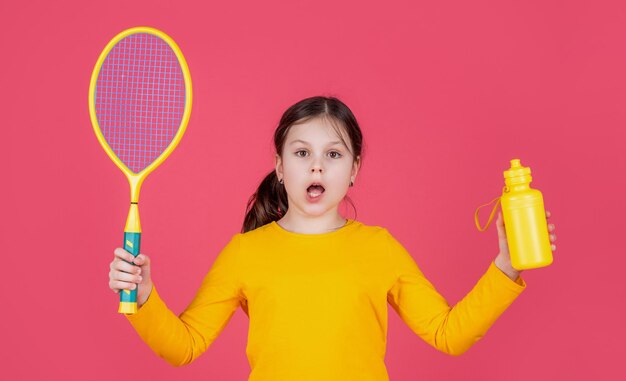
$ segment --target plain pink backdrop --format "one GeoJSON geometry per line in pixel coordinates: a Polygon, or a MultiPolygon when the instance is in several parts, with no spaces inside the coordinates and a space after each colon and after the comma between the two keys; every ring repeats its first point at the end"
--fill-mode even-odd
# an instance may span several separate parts
{"type": "Polygon", "coordinates": [[[241,227],[246,201],[273,166],[272,133],[284,109],[302,98],[318,94],[338,96],[350,106],[361,124],[366,143],[363,169],[350,193],[362,222],[386,227],[402,242],[440,292],[454,305],[470,290],[498,253],[496,226],[478,233],[473,220],[476,207],[500,195],[503,171],[514,157],[533,169],[533,186],[541,190],[557,228],[557,249],[552,267],[523,272],[528,288],[480,341],[461,357],[450,357],[428,346],[405,325],[391,308],[386,362],[392,381],[474,379],[489,380],[620,379],[623,374],[624,339],[625,196],[626,9],[622,2],[586,1],[249,1],[245,2],[117,1],[102,2],[70,1],[3,2],[0,6],[2,141],[1,295],[0,378],[7,380],[61,379],[66,380],[156,379],[245,381],[250,370],[245,355],[248,319],[240,309],[207,352],[191,365],[175,369],[152,353],[117,310],[119,298],[108,287],[108,271],[114,248],[120,246],[129,200],[128,183],[98,145],[88,117],[88,82],[97,57],[110,38],[125,28],[146,24],[161,29],[175,38],[188,60],[194,84],[194,105],[188,130],[177,150],[143,185],[140,202],[144,252],[153,258],[153,278],[169,307],[178,314],[186,307],[219,251],[241,227]]]}

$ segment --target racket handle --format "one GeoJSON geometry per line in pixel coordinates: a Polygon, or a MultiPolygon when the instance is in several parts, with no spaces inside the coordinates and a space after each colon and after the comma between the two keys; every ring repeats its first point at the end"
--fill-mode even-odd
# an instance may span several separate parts
{"type": "MultiPolygon", "coordinates": [[[[131,290],[124,289],[120,291],[120,303],[118,313],[133,314],[137,312],[137,286],[135,289],[131,290]]],[[[141,233],[133,232],[124,232],[124,249],[129,252],[135,257],[139,256],[140,250],[141,233]]]]}

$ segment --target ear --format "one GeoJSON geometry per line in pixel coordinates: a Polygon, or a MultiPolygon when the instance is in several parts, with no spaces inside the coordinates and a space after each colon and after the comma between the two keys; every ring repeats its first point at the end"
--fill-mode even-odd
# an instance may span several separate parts
{"type": "Polygon", "coordinates": [[[360,156],[357,156],[357,157],[354,161],[352,168],[351,174],[351,178],[352,178],[354,182],[358,173],[359,172],[361,163],[360,156]]]}
{"type": "Polygon", "coordinates": [[[283,178],[283,172],[282,157],[281,159],[280,155],[276,154],[275,159],[275,167],[276,173],[278,178],[283,178]]]}

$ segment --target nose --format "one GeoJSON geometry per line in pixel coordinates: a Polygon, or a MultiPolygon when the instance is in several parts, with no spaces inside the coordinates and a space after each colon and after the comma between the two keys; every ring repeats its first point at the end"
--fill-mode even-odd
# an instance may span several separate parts
{"type": "Polygon", "coordinates": [[[321,161],[319,160],[315,160],[311,168],[311,172],[314,173],[317,171],[320,173],[322,173],[322,168],[321,161]]]}

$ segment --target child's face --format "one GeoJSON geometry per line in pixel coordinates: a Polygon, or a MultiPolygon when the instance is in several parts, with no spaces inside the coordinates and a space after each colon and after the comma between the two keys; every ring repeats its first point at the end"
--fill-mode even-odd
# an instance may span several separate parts
{"type": "MultiPolygon", "coordinates": [[[[337,209],[348,190],[350,182],[355,180],[359,167],[359,160],[354,160],[350,150],[344,145],[329,121],[322,118],[314,118],[304,123],[293,125],[288,132],[283,149],[282,156],[276,155],[276,169],[278,177],[284,179],[284,185],[288,194],[289,210],[309,217],[337,213],[337,209]],[[324,190],[319,196],[315,197],[321,189],[308,189],[312,183],[318,183],[322,185],[324,190]]],[[[350,144],[349,137],[342,131],[346,144],[350,144]]]]}

